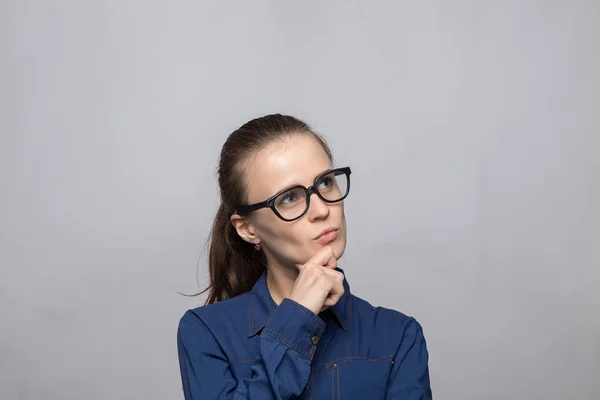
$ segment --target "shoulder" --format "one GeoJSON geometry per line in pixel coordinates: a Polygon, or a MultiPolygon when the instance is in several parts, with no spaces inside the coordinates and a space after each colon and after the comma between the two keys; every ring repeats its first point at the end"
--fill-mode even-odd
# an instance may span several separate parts
{"type": "Polygon", "coordinates": [[[217,303],[205,305],[195,308],[187,310],[180,319],[178,330],[180,334],[190,332],[188,331],[206,330],[215,333],[223,327],[238,323],[243,320],[247,320],[248,312],[248,303],[249,293],[247,292],[230,299],[225,300],[217,303]]]}
{"type": "Polygon", "coordinates": [[[397,338],[413,331],[422,331],[421,325],[414,317],[397,310],[381,306],[375,306],[360,297],[352,295],[353,307],[353,314],[362,325],[364,324],[371,327],[383,336],[397,338]]]}

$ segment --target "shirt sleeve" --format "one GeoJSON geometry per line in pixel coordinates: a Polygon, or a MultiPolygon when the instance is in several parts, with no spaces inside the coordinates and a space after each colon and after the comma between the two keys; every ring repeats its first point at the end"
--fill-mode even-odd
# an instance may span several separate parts
{"type": "Polygon", "coordinates": [[[432,394],[430,383],[428,364],[428,353],[426,343],[421,326],[414,318],[410,318],[406,324],[404,329],[403,336],[393,359],[394,363],[388,383],[386,394],[386,400],[398,399],[409,400],[432,400],[432,394]]]}
{"type": "Polygon", "coordinates": [[[309,378],[311,364],[318,340],[325,330],[325,323],[313,312],[290,299],[285,298],[273,313],[260,334],[260,352],[251,366],[252,376],[236,382],[228,359],[215,336],[201,318],[189,310],[180,320],[178,331],[178,353],[184,394],[186,400],[231,400],[254,399],[259,400],[280,399],[291,399],[300,396],[309,378]]]}

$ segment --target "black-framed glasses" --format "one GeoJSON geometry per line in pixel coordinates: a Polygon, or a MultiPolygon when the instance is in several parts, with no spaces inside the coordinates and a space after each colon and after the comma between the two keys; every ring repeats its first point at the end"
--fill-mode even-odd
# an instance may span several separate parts
{"type": "Polygon", "coordinates": [[[257,210],[268,207],[282,220],[289,222],[299,219],[306,213],[310,206],[310,198],[313,192],[323,201],[327,203],[333,203],[341,201],[348,196],[350,187],[350,177],[351,171],[350,167],[343,167],[330,170],[321,174],[315,178],[313,185],[307,188],[301,185],[298,185],[281,191],[264,201],[250,205],[240,206],[235,213],[245,215],[257,210]]]}

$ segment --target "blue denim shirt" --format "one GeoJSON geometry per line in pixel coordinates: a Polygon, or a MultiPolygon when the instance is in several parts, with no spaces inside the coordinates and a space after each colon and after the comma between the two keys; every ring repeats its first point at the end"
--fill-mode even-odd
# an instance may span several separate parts
{"type": "Polygon", "coordinates": [[[181,318],[178,329],[178,351],[184,393],[187,400],[240,399],[359,399],[364,400],[393,399],[419,400],[432,398],[428,368],[428,354],[421,326],[415,319],[393,310],[374,306],[351,294],[348,282],[344,280],[345,293],[336,305],[318,315],[289,298],[284,299],[278,307],[270,295],[264,272],[251,291],[221,302],[189,310],[181,318]]]}

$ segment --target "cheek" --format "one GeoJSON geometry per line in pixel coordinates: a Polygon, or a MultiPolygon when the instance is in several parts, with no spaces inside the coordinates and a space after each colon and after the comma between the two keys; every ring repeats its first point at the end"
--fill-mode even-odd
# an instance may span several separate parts
{"type": "Polygon", "coordinates": [[[342,206],[339,210],[339,215],[337,215],[340,221],[340,230],[341,234],[332,246],[334,251],[334,253],[337,259],[340,259],[344,253],[347,241],[347,228],[344,210],[342,206]]]}
{"type": "Polygon", "coordinates": [[[273,221],[269,224],[265,224],[260,231],[260,236],[263,242],[268,249],[267,255],[273,257],[273,261],[268,259],[268,262],[275,262],[285,264],[304,264],[321,248],[310,240],[310,227],[301,221],[297,221],[297,223],[286,223],[282,221],[273,221]]]}
{"type": "Polygon", "coordinates": [[[275,252],[297,252],[302,245],[308,241],[304,238],[307,236],[306,231],[303,227],[302,221],[292,222],[291,223],[283,221],[276,217],[274,218],[264,218],[257,226],[257,232],[265,244],[275,252]]]}

